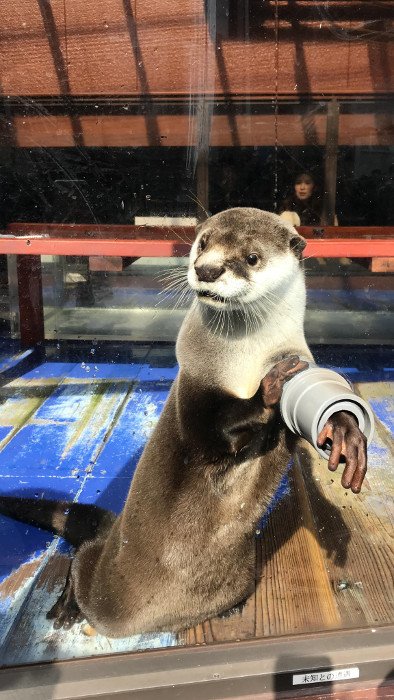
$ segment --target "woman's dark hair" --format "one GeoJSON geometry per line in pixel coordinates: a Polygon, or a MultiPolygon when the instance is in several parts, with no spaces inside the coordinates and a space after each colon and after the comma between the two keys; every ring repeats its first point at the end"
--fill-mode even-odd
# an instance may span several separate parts
{"type": "Polygon", "coordinates": [[[311,173],[307,171],[298,172],[294,179],[291,192],[282,202],[279,207],[279,215],[284,211],[293,211],[297,213],[300,219],[300,223],[305,226],[320,225],[323,207],[323,201],[319,191],[315,176],[311,173]],[[294,186],[297,182],[302,180],[303,176],[311,179],[314,185],[311,196],[306,200],[299,200],[295,193],[294,186]]]}

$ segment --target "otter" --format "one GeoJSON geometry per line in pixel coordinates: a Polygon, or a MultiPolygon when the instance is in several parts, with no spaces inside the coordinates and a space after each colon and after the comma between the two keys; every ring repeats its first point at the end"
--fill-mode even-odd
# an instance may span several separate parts
{"type": "MultiPolygon", "coordinates": [[[[0,512],[55,532],[77,547],[64,591],[48,616],[54,620],[54,626],[67,628],[84,619],[98,632],[109,637],[123,637],[150,631],[178,631],[197,624],[228,609],[246,598],[253,588],[255,573],[254,533],[280,482],[297,440],[281,419],[278,404],[284,382],[307,366],[313,358],[304,336],[305,286],[301,262],[305,241],[295,230],[276,215],[253,208],[233,208],[212,216],[197,227],[188,269],[188,283],[195,296],[179,332],[176,347],[179,370],[156,427],[141,456],[122,513],[118,516],[91,505],[1,497],[0,512]]],[[[333,415],[320,436],[321,444],[328,436],[334,443],[328,468],[336,470],[341,453],[347,462],[342,478],[343,487],[359,492],[366,470],[366,442],[352,417],[345,413],[333,415]]]]}

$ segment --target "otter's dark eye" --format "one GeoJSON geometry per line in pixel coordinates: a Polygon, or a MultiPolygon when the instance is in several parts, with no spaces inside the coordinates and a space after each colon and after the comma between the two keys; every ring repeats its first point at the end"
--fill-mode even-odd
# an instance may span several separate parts
{"type": "Polygon", "coordinates": [[[206,243],[205,239],[201,239],[200,242],[199,247],[202,252],[206,247],[206,243]]]}
{"type": "Polygon", "coordinates": [[[259,259],[257,254],[253,253],[251,254],[249,254],[246,259],[247,263],[251,266],[253,266],[257,264],[258,260],[259,259]]]}

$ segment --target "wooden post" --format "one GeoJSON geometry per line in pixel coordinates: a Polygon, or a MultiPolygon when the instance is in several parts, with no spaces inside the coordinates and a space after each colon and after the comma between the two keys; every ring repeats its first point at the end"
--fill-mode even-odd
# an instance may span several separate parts
{"type": "Polygon", "coordinates": [[[337,167],[338,140],[339,120],[339,104],[337,98],[332,98],[327,107],[327,121],[326,136],[325,159],[325,171],[324,200],[323,207],[322,224],[327,226],[334,225],[335,219],[336,195],[337,167]]]}
{"type": "Polygon", "coordinates": [[[33,346],[44,342],[44,323],[42,289],[41,262],[40,256],[34,255],[17,255],[17,262],[18,291],[19,299],[20,329],[20,340],[22,346],[33,346]]]}

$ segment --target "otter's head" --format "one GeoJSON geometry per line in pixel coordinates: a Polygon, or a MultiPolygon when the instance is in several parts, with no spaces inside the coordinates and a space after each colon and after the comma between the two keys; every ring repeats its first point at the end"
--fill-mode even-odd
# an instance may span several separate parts
{"type": "Polygon", "coordinates": [[[196,232],[197,236],[191,250],[188,275],[189,286],[195,291],[200,302],[212,307],[233,309],[242,308],[246,304],[282,297],[299,271],[302,252],[306,243],[293,227],[274,214],[257,209],[240,207],[224,211],[211,217],[197,227],[196,232]]]}

